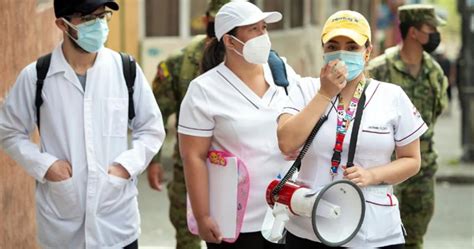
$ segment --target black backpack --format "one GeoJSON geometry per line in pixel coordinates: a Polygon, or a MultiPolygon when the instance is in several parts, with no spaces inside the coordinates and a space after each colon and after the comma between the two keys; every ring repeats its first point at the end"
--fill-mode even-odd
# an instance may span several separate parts
{"type": "MultiPolygon", "coordinates": [[[[136,75],[136,65],[135,61],[133,57],[127,54],[120,52],[121,57],[123,66],[123,72],[127,87],[128,91],[129,104],[128,117],[131,121],[135,116],[134,104],[133,99],[134,86],[136,75]]],[[[40,127],[40,108],[43,102],[41,94],[44,85],[44,81],[48,72],[51,60],[51,53],[50,53],[41,57],[37,61],[36,67],[37,75],[37,85],[36,90],[35,103],[37,119],[37,124],[38,130],[40,127]]]]}

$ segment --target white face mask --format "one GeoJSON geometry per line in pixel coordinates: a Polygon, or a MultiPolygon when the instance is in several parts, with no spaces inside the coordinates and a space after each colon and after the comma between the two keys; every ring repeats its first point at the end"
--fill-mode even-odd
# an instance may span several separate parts
{"type": "Polygon", "coordinates": [[[231,36],[243,45],[243,54],[234,49],[235,52],[243,57],[247,62],[255,64],[262,64],[267,63],[271,47],[271,43],[269,37],[267,33],[253,38],[244,43],[234,36],[231,36]]]}

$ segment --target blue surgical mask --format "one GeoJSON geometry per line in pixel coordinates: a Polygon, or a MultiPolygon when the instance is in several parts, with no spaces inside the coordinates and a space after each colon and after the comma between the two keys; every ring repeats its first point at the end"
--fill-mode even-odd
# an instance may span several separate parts
{"type": "Polygon", "coordinates": [[[63,19],[69,26],[77,31],[77,39],[73,37],[68,33],[66,33],[72,40],[78,44],[81,48],[90,53],[94,53],[101,49],[104,45],[105,41],[106,41],[108,36],[109,30],[106,19],[98,19],[90,23],[83,23],[76,26],[72,24],[63,18],[63,19]]]}
{"type": "Polygon", "coordinates": [[[342,50],[341,50],[333,52],[325,53],[323,57],[326,64],[330,62],[331,61],[338,59],[344,62],[347,67],[348,74],[347,78],[348,82],[354,79],[359,75],[361,74],[365,67],[364,52],[353,52],[342,50]]]}

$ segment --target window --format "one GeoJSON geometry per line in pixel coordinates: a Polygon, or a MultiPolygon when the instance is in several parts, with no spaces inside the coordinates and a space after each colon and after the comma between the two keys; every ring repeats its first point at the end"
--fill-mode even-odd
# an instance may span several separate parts
{"type": "Polygon", "coordinates": [[[332,14],[339,10],[348,9],[350,9],[349,4],[350,4],[354,1],[347,1],[337,0],[333,0],[329,2],[332,3],[327,5],[328,9],[327,10],[329,14],[326,18],[330,16],[332,14]]]}
{"type": "Polygon", "coordinates": [[[318,5],[319,0],[311,0],[310,3],[310,23],[313,25],[320,25],[321,23],[320,17],[321,15],[321,10],[324,8],[321,8],[322,4],[320,2],[318,5]]]}
{"type": "Polygon", "coordinates": [[[290,25],[291,28],[296,27],[301,27],[303,26],[304,12],[305,14],[304,7],[304,0],[292,0],[291,2],[290,25]]]}
{"type": "Polygon", "coordinates": [[[270,24],[268,25],[268,29],[271,30],[283,29],[285,16],[284,14],[285,0],[267,0],[264,2],[263,11],[277,11],[283,14],[283,20],[280,21],[276,23],[270,24]]]}
{"type": "Polygon", "coordinates": [[[206,28],[203,19],[206,13],[208,5],[208,0],[193,0],[191,1],[190,2],[190,7],[191,17],[190,19],[191,35],[205,34],[206,32],[206,28]]]}
{"type": "Polygon", "coordinates": [[[145,0],[145,13],[146,17],[145,24],[145,37],[168,36],[180,36],[180,30],[182,10],[180,4],[190,4],[184,9],[188,9],[190,13],[189,23],[185,23],[187,29],[188,27],[191,35],[204,34],[206,33],[206,28],[203,19],[206,13],[208,4],[208,0],[191,0],[187,1],[175,0],[145,0]]]}
{"type": "Polygon", "coordinates": [[[179,0],[146,0],[145,5],[146,25],[145,32],[147,37],[158,36],[179,36],[179,0]]]}

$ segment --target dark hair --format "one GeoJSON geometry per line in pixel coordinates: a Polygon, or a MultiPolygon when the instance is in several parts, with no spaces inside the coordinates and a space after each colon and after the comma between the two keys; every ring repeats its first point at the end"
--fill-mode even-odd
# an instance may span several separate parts
{"type": "Polygon", "coordinates": [[[421,22],[401,22],[399,25],[400,32],[403,40],[406,38],[410,27],[414,27],[418,29],[420,29],[423,23],[421,22]]]}
{"type": "MultiPolygon", "coordinates": [[[[201,63],[201,73],[204,73],[220,64],[224,59],[225,55],[225,46],[222,38],[222,36],[220,41],[218,41],[216,37],[210,39],[210,41],[207,45],[204,51],[203,57],[201,63]]],[[[236,33],[237,28],[235,28],[230,31],[226,34],[232,35],[235,35],[236,33]]]]}

